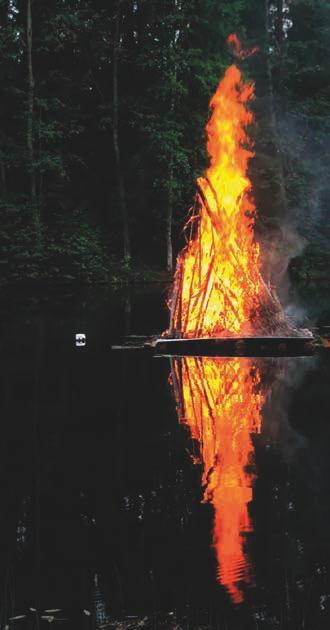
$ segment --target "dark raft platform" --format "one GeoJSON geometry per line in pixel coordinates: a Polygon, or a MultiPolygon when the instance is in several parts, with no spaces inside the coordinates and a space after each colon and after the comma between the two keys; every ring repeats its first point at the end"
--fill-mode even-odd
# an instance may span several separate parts
{"type": "Polygon", "coordinates": [[[294,356],[310,356],[314,354],[317,347],[317,343],[313,336],[299,336],[294,337],[276,336],[252,336],[250,337],[197,338],[188,339],[166,338],[159,338],[152,344],[156,354],[161,355],[222,356],[232,357],[233,356],[259,357],[294,356]]]}

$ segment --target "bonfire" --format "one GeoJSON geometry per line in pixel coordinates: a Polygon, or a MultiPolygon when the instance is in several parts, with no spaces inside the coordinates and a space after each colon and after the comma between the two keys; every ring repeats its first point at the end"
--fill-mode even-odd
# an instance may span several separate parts
{"type": "MultiPolygon", "coordinates": [[[[261,272],[260,247],[255,238],[256,209],[252,194],[252,185],[248,175],[249,162],[254,155],[253,144],[248,130],[254,122],[253,114],[249,106],[254,96],[254,85],[245,81],[238,67],[234,62],[227,70],[210,102],[211,116],[206,127],[207,147],[210,163],[204,175],[197,180],[196,204],[186,223],[187,245],[178,256],[173,287],[169,301],[170,311],[170,325],[166,335],[171,338],[192,338],[246,336],[302,336],[307,332],[294,329],[285,318],[280,302],[274,290],[264,282],[261,272]]],[[[230,35],[229,42],[233,44],[236,57],[245,58],[250,51],[243,51],[236,35],[230,35]]]]}

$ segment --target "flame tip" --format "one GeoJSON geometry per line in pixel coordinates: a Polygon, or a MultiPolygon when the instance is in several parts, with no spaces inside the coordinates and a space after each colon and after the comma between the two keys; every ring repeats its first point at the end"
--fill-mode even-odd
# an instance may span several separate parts
{"type": "Polygon", "coordinates": [[[227,44],[232,45],[232,53],[237,59],[243,60],[255,54],[259,51],[259,47],[255,47],[243,49],[241,42],[237,35],[234,32],[227,37],[227,44]]]}

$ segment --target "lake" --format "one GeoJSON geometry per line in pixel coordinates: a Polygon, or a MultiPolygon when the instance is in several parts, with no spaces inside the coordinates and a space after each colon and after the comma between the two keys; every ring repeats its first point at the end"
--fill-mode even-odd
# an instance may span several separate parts
{"type": "MultiPolygon", "coordinates": [[[[166,290],[161,286],[130,289],[73,289],[5,290],[1,298],[1,451],[0,466],[1,628],[39,628],[50,622],[68,628],[217,628],[221,630],[326,629],[330,622],[330,352],[322,351],[313,357],[248,359],[242,358],[168,358],[137,350],[111,350],[111,346],[121,344],[126,335],[149,335],[167,328],[166,290]],[[76,346],[75,334],[86,334],[86,346],[76,346]]],[[[325,300],[308,302],[304,313],[314,319],[330,305],[325,300]]]]}

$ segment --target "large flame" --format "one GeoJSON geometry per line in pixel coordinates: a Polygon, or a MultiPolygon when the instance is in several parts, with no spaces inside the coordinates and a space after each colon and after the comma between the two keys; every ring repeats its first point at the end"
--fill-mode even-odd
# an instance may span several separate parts
{"type": "Polygon", "coordinates": [[[203,474],[204,500],[212,503],[215,514],[214,518],[213,539],[218,565],[218,578],[220,583],[226,587],[234,603],[240,603],[243,598],[242,585],[252,583],[252,574],[248,557],[245,548],[246,533],[253,530],[247,506],[252,499],[252,484],[254,476],[251,468],[254,452],[251,434],[261,431],[261,411],[264,399],[261,387],[260,369],[255,361],[245,359],[201,358],[190,358],[174,359],[172,374],[172,378],[180,421],[188,425],[192,436],[199,444],[203,474]]]}
{"type": "MultiPolygon", "coordinates": [[[[253,154],[247,128],[253,121],[253,115],[247,106],[254,94],[254,85],[243,82],[240,70],[234,63],[228,68],[211,101],[212,114],[207,126],[207,148],[211,163],[204,176],[197,179],[199,213],[188,221],[196,235],[190,237],[188,244],[178,258],[175,284],[172,296],[171,331],[185,337],[216,336],[251,332],[250,322],[255,316],[258,309],[261,286],[259,247],[254,240],[254,229],[255,206],[251,197],[251,183],[247,174],[249,161],[253,154]]],[[[230,36],[229,41],[233,43],[237,52],[242,56],[242,50],[236,36],[230,36]]]]}

